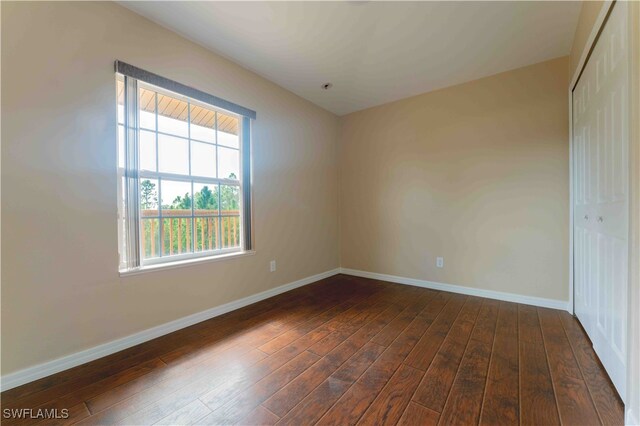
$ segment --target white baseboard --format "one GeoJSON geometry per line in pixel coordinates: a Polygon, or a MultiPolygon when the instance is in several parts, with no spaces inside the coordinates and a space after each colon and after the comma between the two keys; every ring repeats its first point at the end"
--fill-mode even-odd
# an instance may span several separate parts
{"type": "Polygon", "coordinates": [[[625,426],[636,426],[640,425],[640,423],[634,414],[631,407],[626,411],[625,426]]]}
{"type": "Polygon", "coordinates": [[[256,294],[178,319],[143,331],[69,355],[12,373],[0,377],[0,391],[4,391],[68,369],[114,353],[167,334],[257,302],[340,273],[340,269],[338,268],[311,276],[256,294]]]}
{"type": "Polygon", "coordinates": [[[340,273],[361,277],[420,287],[462,294],[493,299],[555,309],[565,310],[572,314],[569,301],[565,301],[535,297],[503,292],[468,287],[416,279],[363,271],[346,268],[340,268],[340,273]]]}

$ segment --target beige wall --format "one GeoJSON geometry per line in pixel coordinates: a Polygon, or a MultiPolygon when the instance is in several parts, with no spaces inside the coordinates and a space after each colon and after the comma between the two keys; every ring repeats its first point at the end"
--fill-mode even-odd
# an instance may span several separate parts
{"type": "Polygon", "coordinates": [[[568,300],[569,181],[568,105],[567,98],[569,57],[553,60],[343,116],[340,143],[340,213],[341,265],[347,268],[559,300],[568,300]],[[436,256],[444,256],[444,269],[435,268],[436,256]]]}
{"type": "Polygon", "coordinates": [[[2,375],[90,347],[292,281],[338,267],[337,207],[338,203],[336,146],[338,118],[289,92],[139,16],[114,3],[2,3],[2,254],[2,375]],[[116,126],[113,62],[116,58],[209,92],[257,111],[254,129],[254,198],[256,255],[124,278],[118,276],[116,223],[116,126]],[[277,259],[278,272],[268,273],[268,261],[277,259]]]}
{"type": "Polygon", "coordinates": [[[572,48],[570,54],[570,78],[572,77],[577,67],[586,44],[594,26],[596,20],[602,8],[604,1],[600,0],[595,0],[593,1],[583,1],[582,7],[575,33],[572,48]]]}

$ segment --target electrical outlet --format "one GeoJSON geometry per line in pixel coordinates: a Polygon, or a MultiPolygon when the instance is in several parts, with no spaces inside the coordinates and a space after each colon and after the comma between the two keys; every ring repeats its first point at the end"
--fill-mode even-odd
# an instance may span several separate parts
{"type": "Polygon", "coordinates": [[[270,272],[275,272],[276,270],[276,262],[277,261],[273,260],[271,261],[270,262],[270,272]]]}
{"type": "Polygon", "coordinates": [[[443,257],[437,257],[436,262],[436,266],[439,268],[443,268],[444,266],[444,261],[443,257]]]}

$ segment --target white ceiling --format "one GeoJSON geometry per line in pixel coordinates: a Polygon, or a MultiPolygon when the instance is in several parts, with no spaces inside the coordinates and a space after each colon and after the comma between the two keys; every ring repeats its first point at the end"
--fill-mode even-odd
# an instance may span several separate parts
{"type": "Polygon", "coordinates": [[[339,115],[569,54],[581,6],[581,2],[411,2],[175,2],[122,2],[124,6],[226,57],[322,107],[339,115]],[[333,82],[333,88],[327,91],[320,89],[324,82],[333,82]]]}

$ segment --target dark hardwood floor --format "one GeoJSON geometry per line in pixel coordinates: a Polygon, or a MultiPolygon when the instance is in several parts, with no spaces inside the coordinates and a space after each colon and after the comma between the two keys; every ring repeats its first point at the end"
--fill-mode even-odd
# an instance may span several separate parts
{"type": "MultiPolygon", "coordinates": [[[[301,425],[392,424],[415,425],[444,424],[494,424],[568,425],[623,424],[623,407],[578,322],[566,312],[339,275],[258,303],[75,368],[2,393],[3,410],[26,408],[69,409],[69,419],[39,420],[38,424],[278,424],[301,425]]],[[[33,420],[3,419],[3,424],[33,424],[33,420]]]]}

